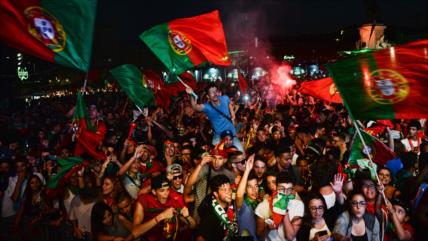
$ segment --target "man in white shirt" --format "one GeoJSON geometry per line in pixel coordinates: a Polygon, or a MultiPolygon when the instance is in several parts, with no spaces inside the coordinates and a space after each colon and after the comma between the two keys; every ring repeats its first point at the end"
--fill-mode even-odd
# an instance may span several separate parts
{"type": "Polygon", "coordinates": [[[304,212],[304,205],[302,201],[295,199],[294,181],[288,172],[280,172],[277,177],[277,192],[274,192],[271,197],[264,199],[257,207],[255,211],[257,218],[256,222],[257,228],[256,233],[261,240],[274,241],[281,241],[286,240],[290,241],[295,240],[296,235],[301,225],[304,212]]]}
{"type": "Polygon", "coordinates": [[[420,153],[420,149],[421,139],[418,135],[418,131],[421,129],[421,125],[419,121],[417,120],[411,120],[409,124],[407,128],[408,128],[408,133],[407,138],[401,140],[401,143],[404,145],[406,152],[414,152],[419,155],[420,153]]]}

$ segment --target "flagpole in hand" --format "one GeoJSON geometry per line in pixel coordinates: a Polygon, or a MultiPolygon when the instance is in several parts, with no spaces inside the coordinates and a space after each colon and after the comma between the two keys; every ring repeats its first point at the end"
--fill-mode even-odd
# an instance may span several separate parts
{"type": "MultiPolygon", "coordinates": [[[[374,163],[371,156],[369,152],[369,150],[361,133],[360,129],[355,120],[353,120],[354,125],[356,129],[358,135],[361,140],[364,147],[364,150],[367,155],[369,159],[369,164],[372,168],[374,165],[374,163]]],[[[387,199],[384,192],[384,189],[380,192],[382,196],[385,203],[387,202],[387,199]]],[[[375,175],[376,173],[376,179],[378,183],[381,183],[378,175],[376,170],[375,175]]]]}
{"type": "Polygon", "coordinates": [[[191,94],[195,99],[196,101],[198,98],[198,97],[191,87],[188,85],[177,75],[178,76],[176,76],[178,80],[179,80],[182,85],[183,83],[183,86],[187,89],[192,89],[192,93],[191,94]]]}

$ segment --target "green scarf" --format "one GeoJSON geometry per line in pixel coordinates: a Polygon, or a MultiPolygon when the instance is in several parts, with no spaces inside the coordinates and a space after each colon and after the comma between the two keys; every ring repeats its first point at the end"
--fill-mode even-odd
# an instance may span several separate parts
{"type": "Polygon", "coordinates": [[[295,199],[295,195],[291,194],[287,195],[282,193],[278,193],[276,197],[277,198],[279,198],[279,200],[277,200],[273,203],[273,207],[278,209],[286,211],[288,206],[289,201],[295,199]]]}
{"type": "Polygon", "coordinates": [[[213,210],[216,215],[220,220],[222,224],[223,228],[226,232],[226,240],[228,241],[232,240],[232,238],[238,235],[238,226],[236,217],[235,213],[233,209],[233,205],[229,205],[229,207],[227,213],[224,209],[214,197],[212,199],[212,206],[213,210]]]}
{"type": "Polygon", "coordinates": [[[251,207],[253,211],[255,210],[258,204],[257,200],[251,200],[246,194],[244,197],[244,200],[247,205],[247,206],[251,207]]]}

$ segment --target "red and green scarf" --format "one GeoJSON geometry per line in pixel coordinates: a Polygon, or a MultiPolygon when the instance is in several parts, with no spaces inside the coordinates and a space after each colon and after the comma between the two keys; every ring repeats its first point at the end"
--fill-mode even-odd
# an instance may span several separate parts
{"type": "Polygon", "coordinates": [[[233,205],[229,205],[229,206],[226,212],[224,209],[214,197],[212,199],[212,206],[213,210],[217,217],[221,222],[226,234],[226,240],[229,241],[238,234],[238,225],[235,211],[234,210],[233,205]]]}

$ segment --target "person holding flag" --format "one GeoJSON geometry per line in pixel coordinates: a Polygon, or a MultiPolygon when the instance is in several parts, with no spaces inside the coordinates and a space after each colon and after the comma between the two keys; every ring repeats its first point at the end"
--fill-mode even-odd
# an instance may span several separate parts
{"type": "Polygon", "coordinates": [[[203,111],[207,116],[211,123],[214,133],[212,141],[212,144],[215,145],[219,143],[221,138],[221,134],[225,131],[230,131],[233,135],[233,144],[239,151],[244,152],[244,149],[241,143],[236,134],[236,129],[234,125],[235,121],[235,114],[233,104],[230,100],[228,96],[220,94],[215,84],[211,84],[206,87],[206,92],[208,96],[208,101],[203,104],[198,104],[193,89],[189,87],[186,88],[186,92],[190,95],[191,103],[192,108],[197,111],[201,112],[203,111]]]}

